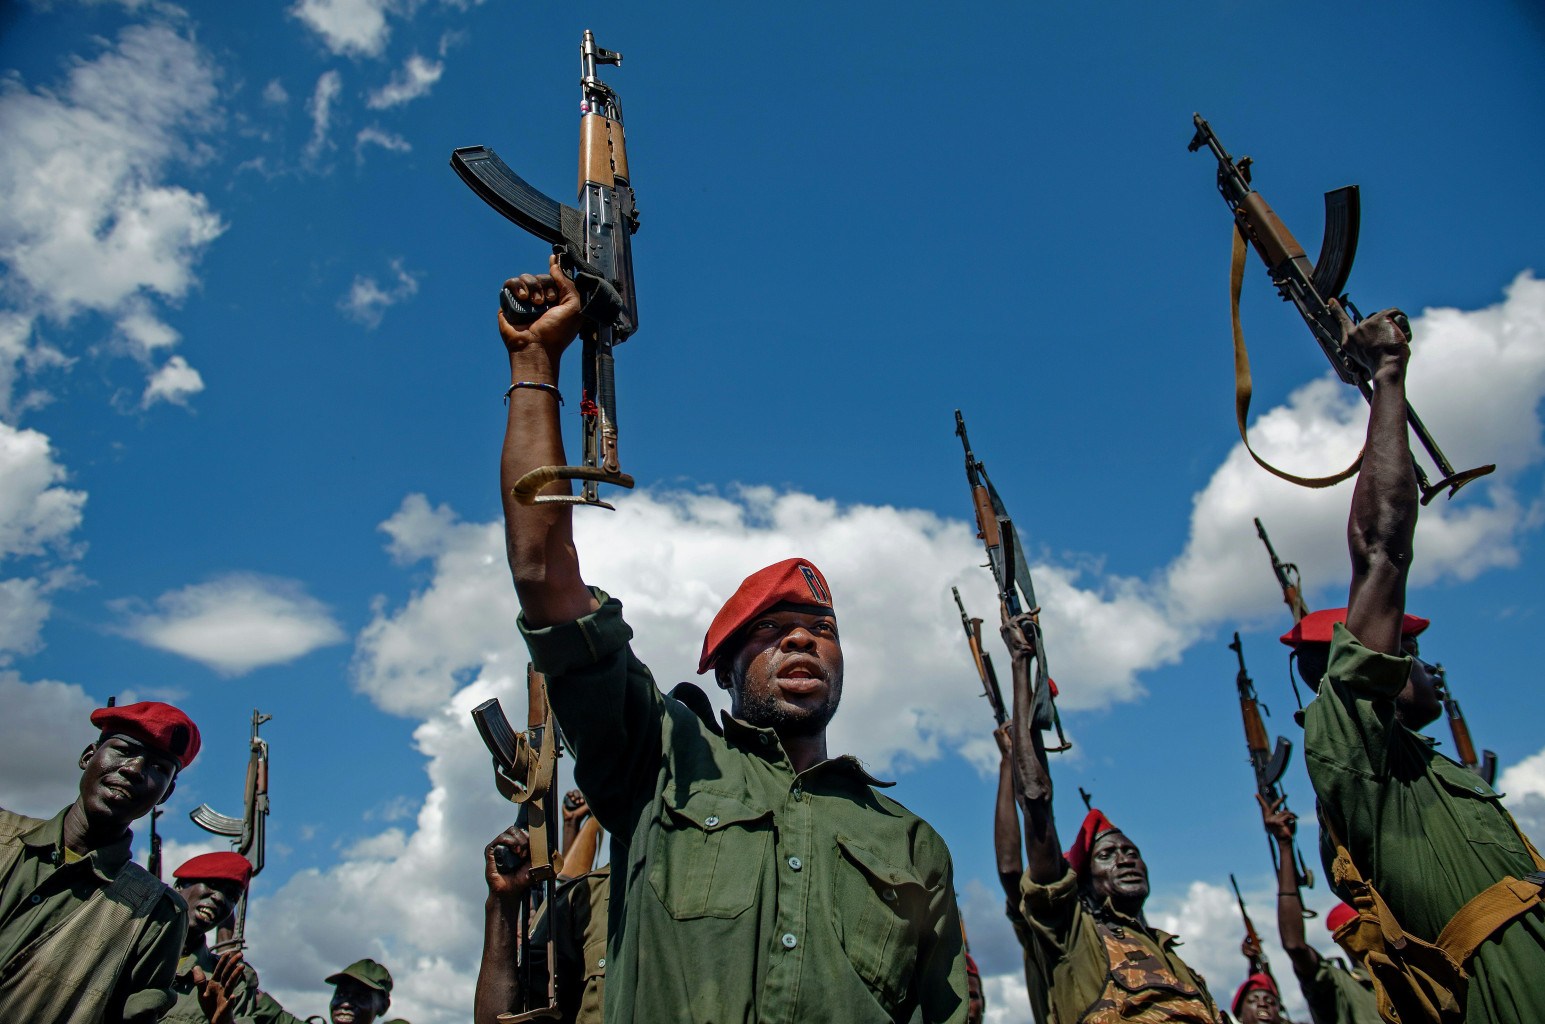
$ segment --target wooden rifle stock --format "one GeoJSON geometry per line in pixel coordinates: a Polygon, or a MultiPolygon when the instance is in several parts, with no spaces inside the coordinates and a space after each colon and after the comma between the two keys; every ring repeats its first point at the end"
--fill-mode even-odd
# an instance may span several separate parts
{"type": "Polygon", "coordinates": [[[1282,562],[1278,557],[1259,517],[1253,519],[1259,537],[1267,550],[1273,571],[1283,595],[1283,599],[1293,617],[1295,623],[1300,621],[1310,612],[1302,596],[1301,578],[1296,564],[1282,562]]]}
{"type": "MultiPolygon", "coordinates": [[[[1283,737],[1278,737],[1275,746],[1271,744],[1253,682],[1248,673],[1243,656],[1242,643],[1236,630],[1228,647],[1236,654],[1238,663],[1236,685],[1250,761],[1254,771],[1257,794],[1267,807],[1285,800],[1286,795],[1279,783],[1291,756],[1292,744],[1283,737]]],[[[1313,888],[1313,876],[1295,843],[1293,856],[1296,876],[1301,887],[1313,888]]],[[[1278,867],[1278,855],[1275,840],[1267,837],[1274,867],[1278,867]]],[[[1305,916],[1313,916],[1313,912],[1306,909],[1305,916]]]]}
{"type": "Polygon", "coordinates": [[[1461,707],[1448,688],[1448,682],[1442,664],[1432,667],[1442,684],[1443,704],[1454,742],[1458,761],[1485,781],[1488,786],[1494,786],[1497,766],[1496,754],[1490,749],[1478,754],[1461,707]]]}

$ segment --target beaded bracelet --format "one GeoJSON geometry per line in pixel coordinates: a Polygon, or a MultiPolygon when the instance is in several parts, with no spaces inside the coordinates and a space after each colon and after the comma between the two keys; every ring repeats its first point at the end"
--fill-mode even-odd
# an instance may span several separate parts
{"type": "Polygon", "coordinates": [[[556,386],[551,384],[533,381],[515,381],[504,393],[504,400],[506,404],[510,395],[515,389],[536,389],[551,393],[563,406],[564,402],[562,394],[556,386]]]}

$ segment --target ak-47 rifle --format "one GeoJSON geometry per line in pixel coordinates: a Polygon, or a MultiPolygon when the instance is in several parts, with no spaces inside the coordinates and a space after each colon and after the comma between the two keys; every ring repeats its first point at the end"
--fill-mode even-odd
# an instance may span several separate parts
{"type": "Polygon", "coordinates": [[[1235,877],[1231,872],[1230,879],[1244,925],[1247,939],[1258,952],[1250,958],[1250,973],[1263,973],[1272,978],[1275,984],[1275,979],[1257,931],[1248,913],[1235,877]]]}
{"type": "MultiPolygon", "coordinates": [[[[554,784],[559,746],[558,728],[551,718],[544,676],[527,664],[528,724],[525,733],[514,732],[497,697],[484,702],[470,712],[483,740],[493,757],[495,785],[502,796],[521,807],[517,823],[528,830],[530,857],[529,879],[539,886],[536,900],[528,889],[520,912],[517,951],[523,997],[530,1006],[535,982],[535,958],[529,930],[533,908],[542,904],[548,905],[545,1003],[523,1012],[499,1015],[502,1024],[560,1018],[556,989],[556,950],[561,920],[551,909],[562,859],[556,849],[554,784]]],[[[505,847],[495,847],[495,866],[505,874],[518,869],[505,847]]]]}
{"type": "MultiPolygon", "coordinates": [[[[1279,736],[1273,749],[1269,742],[1254,684],[1246,669],[1239,634],[1235,631],[1233,641],[1227,646],[1237,654],[1239,666],[1236,681],[1248,751],[1255,776],[1257,793],[1269,808],[1287,795],[1278,783],[1286,769],[1292,750],[1291,741],[1279,736]]],[[[1295,873],[1300,887],[1313,888],[1313,875],[1306,865],[1301,852],[1294,844],[1295,873]]],[[[1277,846],[1273,840],[1269,844],[1275,869],[1277,865],[1277,846]]]]}
{"type": "Polygon", "coordinates": [[[984,694],[989,702],[996,724],[1001,727],[1009,720],[1009,713],[1002,696],[1000,686],[989,655],[982,649],[981,634],[982,619],[970,617],[967,613],[957,588],[952,586],[952,592],[960,614],[962,626],[965,632],[974,663],[984,688],[984,694]]]}
{"type": "Polygon", "coordinates": [[[966,474],[971,491],[979,538],[983,541],[989,560],[987,564],[996,582],[1003,615],[1009,619],[1028,614],[1035,667],[1031,689],[1032,719],[1029,725],[1038,730],[1055,730],[1058,744],[1046,747],[1048,753],[1064,751],[1071,747],[1063,732],[1055,702],[1056,688],[1049,675],[1043,635],[1039,619],[1041,610],[1036,600],[1031,575],[1011,519],[982,462],[975,455],[970,445],[961,411],[955,411],[956,432],[964,448],[966,474]]]}
{"type": "MultiPolygon", "coordinates": [[[[583,389],[580,409],[583,425],[583,465],[540,467],[525,474],[512,489],[513,498],[522,503],[582,504],[612,509],[596,495],[600,483],[633,488],[634,478],[620,471],[613,349],[636,331],[638,319],[630,239],[639,224],[626,153],[620,100],[615,92],[596,77],[597,65],[621,65],[623,55],[597,46],[592,31],[585,30],[582,43],[582,86],[578,208],[567,206],[537,190],[513,172],[491,149],[479,146],[455,149],[450,165],[479,197],[522,229],[550,243],[577,287],[583,304],[583,389]],[[581,494],[538,494],[546,485],[559,480],[582,480],[581,494]]],[[[531,323],[545,307],[519,301],[509,289],[500,291],[503,314],[512,325],[531,323]]]]}
{"type": "Polygon", "coordinates": [[[149,849],[146,867],[151,874],[159,880],[162,876],[162,844],[157,828],[157,823],[164,810],[159,806],[152,809],[149,828],[149,849]]]}
{"type": "MultiPolygon", "coordinates": [[[[211,833],[231,839],[236,851],[252,864],[251,878],[256,878],[265,864],[266,822],[270,809],[268,790],[269,746],[260,736],[260,726],[273,718],[254,708],[251,718],[251,731],[245,788],[243,816],[238,818],[220,814],[204,803],[190,812],[190,819],[201,828],[211,833]]],[[[215,952],[244,947],[244,932],[251,881],[239,901],[233,927],[219,929],[216,942],[210,949],[215,952]]]]}
{"type": "Polygon", "coordinates": [[[1086,807],[1086,812],[1093,810],[1092,805],[1092,794],[1080,786],[1078,789],[1079,794],[1086,807]]]}
{"type": "Polygon", "coordinates": [[[1296,564],[1283,562],[1279,559],[1258,516],[1254,521],[1258,535],[1265,546],[1270,558],[1272,569],[1282,591],[1284,600],[1293,616],[1295,623],[1303,619],[1310,612],[1302,597],[1299,571],[1296,564]]]}
{"type": "MultiPolygon", "coordinates": [[[[1355,257],[1360,221],[1359,188],[1349,185],[1325,194],[1326,225],[1319,258],[1311,264],[1304,250],[1260,194],[1251,187],[1250,157],[1233,160],[1201,115],[1194,114],[1195,133],[1187,148],[1194,152],[1206,145],[1218,161],[1217,187],[1235,217],[1238,234],[1256,249],[1283,299],[1294,304],[1341,380],[1354,386],[1371,403],[1373,390],[1367,373],[1340,348],[1341,323],[1330,305],[1332,299],[1340,304],[1354,323],[1363,318],[1343,291],[1355,257]]],[[[1439,470],[1442,478],[1431,484],[1419,463],[1415,468],[1424,506],[1446,488],[1450,497],[1464,484],[1494,471],[1494,464],[1457,473],[1408,402],[1405,414],[1410,427],[1439,470]]],[[[1242,250],[1236,249],[1235,295],[1243,260],[1242,250]]],[[[1240,429],[1244,431],[1244,407],[1239,407],[1240,429]]],[[[1277,475],[1303,483],[1264,464],[1277,475]]],[[[1313,485],[1318,487],[1350,474],[1346,474],[1313,485]]],[[[1409,323],[1400,323],[1401,329],[1410,337],[1409,323]]]]}
{"type": "Polygon", "coordinates": [[[1438,664],[1432,667],[1439,680],[1445,710],[1449,723],[1460,763],[1475,773],[1490,786],[1494,786],[1497,766],[1496,752],[1486,750],[1478,756],[1463,713],[1457,700],[1453,697],[1442,665],[1438,664]]]}

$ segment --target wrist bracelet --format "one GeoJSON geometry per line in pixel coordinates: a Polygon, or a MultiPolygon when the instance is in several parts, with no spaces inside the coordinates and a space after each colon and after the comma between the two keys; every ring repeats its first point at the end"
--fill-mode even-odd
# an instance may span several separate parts
{"type": "Polygon", "coordinates": [[[565,400],[556,385],[533,381],[516,381],[503,393],[506,404],[511,393],[517,389],[536,389],[550,393],[563,405],[565,400]]]}

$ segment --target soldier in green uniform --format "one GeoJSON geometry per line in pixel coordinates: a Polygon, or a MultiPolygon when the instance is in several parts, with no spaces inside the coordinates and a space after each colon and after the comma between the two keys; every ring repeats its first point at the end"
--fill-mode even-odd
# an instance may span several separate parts
{"type": "Polygon", "coordinates": [[[881,786],[854,757],[828,757],[825,729],[841,698],[842,650],[830,590],[811,562],[791,558],[750,576],[713,620],[698,667],[730,694],[732,712],[716,722],[706,694],[685,684],[666,697],[631,651],[620,602],[586,586],[581,576],[568,505],[519,505],[509,491],[528,470],[564,463],[555,387],[559,360],[581,323],[579,296],[554,259],[550,275],[521,277],[506,284],[519,300],[548,306],[531,324],[498,323],[510,356],[509,416],[501,466],[509,561],[523,612],[518,623],[576,759],[575,775],[601,825],[613,834],[607,1021],[840,1020],[851,1023],[964,1021],[967,1008],[963,947],[948,850],[933,828],[876,789],[881,786]]]}
{"type": "MultiPolygon", "coordinates": [[[[564,1024],[601,1024],[603,1018],[610,877],[609,866],[563,879],[551,903],[542,907],[531,927],[530,938],[533,949],[544,953],[551,925],[555,920],[556,1000],[564,1024]]],[[[534,992],[523,992],[516,957],[516,939],[523,899],[529,889],[529,840],[525,831],[512,825],[485,848],[485,879],[490,893],[485,904],[485,938],[474,1003],[474,1024],[495,1024],[498,1014],[534,1009],[548,1005],[545,986],[534,992]],[[494,852],[499,846],[511,851],[513,871],[499,872],[494,852]]],[[[545,956],[534,974],[546,980],[545,956]]],[[[583,856],[577,841],[568,844],[568,850],[583,856]]]]}
{"type": "Polygon", "coordinates": [[[1038,1024],[1045,1024],[1048,1013],[1041,969],[1035,958],[1035,944],[1033,934],[1021,911],[1021,882],[1024,871],[1022,848],[1022,829],[1013,779],[1012,750],[1012,722],[993,730],[1000,750],[1000,764],[994,823],[994,844],[999,880],[1006,899],[1005,912],[1021,948],[1023,968],[1033,1020],[1038,1024]]]}
{"type": "Polygon", "coordinates": [[[90,720],[102,733],[78,758],[82,770],[77,801],[46,821],[0,810],[0,1021],[33,1024],[85,1024],[157,1021],[173,1003],[171,987],[186,932],[186,912],[182,899],[131,860],[132,824],[172,793],[177,775],[191,764],[200,746],[198,729],[179,709],[156,701],[94,710],[90,720]]]}
{"type": "MultiPolygon", "coordinates": [[[[1344,622],[1332,622],[1322,682],[1310,668],[1319,640],[1301,628],[1297,657],[1318,693],[1305,711],[1305,759],[1320,807],[1322,852],[1333,886],[1360,914],[1338,931],[1338,940],[1389,958],[1395,968],[1422,960],[1421,1002],[1448,1004],[1470,1024],[1498,1024],[1545,1020],[1545,911],[1538,902],[1544,862],[1502,807],[1496,793],[1473,773],[1439,753],[1416,731],[1441,715],[1439,682],[1420,656],[1404,608],[1418,500],[1405,416],[1405,378],[1410,354],[1408,324],[1398,311],[1385,311],[1346,329],[1343,349],[1370,375],[1373,395],[1363,459],[1353,496],[1348,531],[1353,576],[1344,622]],[[1464,967],[1469,982],[1455,969],[1434,984],[1434,963],[1446,957],[1464,967]]],[[[1409,987],[1389,980],[1382,971],[1374,972],[1387,996],[1403,1001],[1409,987]]],[[[1422,1019],[1408,1000],[1399,1012],[1405,1024],[1422,1019]]]]}
{"type": "Polygon", "coordinates": [[[1175,1024],[1219,1024],[1223,1020],[1203,980],[1176,952],[1177,937],[1148,925],[1142,911],[1150,890],[1146,865],[1136,845],[1097,809],[1090,809],[1068,851],[1061,851],[1051,804],[1051,783],[1041,731],[1023,726],[1034,651],[1024,617],[1005,623],[1002,633],[1013,657],[1016,714],[1012,750],[1031,752],[1030,757],[1015,757],[1015,768],[1024,772],[1019,789],[1023,813],[1027,868],[1021,880],[1021,913],[1030,929],[1052,1024],[1116,1024],[1120,1022],[1166,1021],[1175,1024]]]}
{"type": "Polygon", "coordinates": [[[335,991],[330,1003],[330,1017],[332,1024],[372,1024],[389,1009],[393,980],[387,968],[372,959],[364,958],[325,978],[325,983],[335,985],[335,991]]]}
{"type": "Polygon", "coordinates": [[[1282,1014],[1280,995],[1274,978],[1266,972],[1257,972],[1250,975],[1239,987],[1231,1004],[1231,1012],[1239,1024],[1292,1024],[1282,1014]]]}
{"type": "MultiPolygon", "coordinates": [[[[1306,1000],[1313,1024],[1380,1024],[1381,1020],[1369,975],[1359,966],[1349,970],[1338,960],[1322,956],[1306,939],[1303,907],[1293,858],[1297,815],[1281,806],[1286,798],[1281,798],[1274,807],[1262,806],[1264,823],[1268,835],[1278,844],[1278,924],[1281,943],[1290,960],[1306,1000]]],[[[1333,932],[1356,912],[1342,903],[1327,916],[1326,924],[1333,932]]]]}
{"type": "Polygon", "coordinates": [[[235,852],[216,852],[193,857],[174,870],[175,888],[187,905],[188,930],[173,986],[177,1001],[163,1019],[166,1024],[251,1024],[256,1002],[255,974],[248,973],[239,950],[226,951],[217,958],[207,945],[206,932],[227,922],[246,889],[253,869],[248,859],[235,852]]]}

